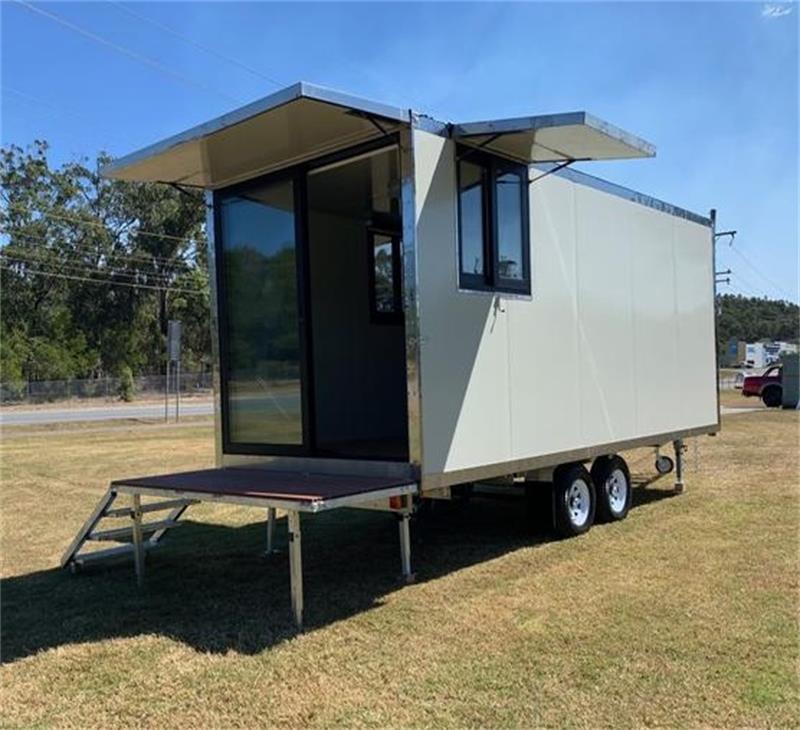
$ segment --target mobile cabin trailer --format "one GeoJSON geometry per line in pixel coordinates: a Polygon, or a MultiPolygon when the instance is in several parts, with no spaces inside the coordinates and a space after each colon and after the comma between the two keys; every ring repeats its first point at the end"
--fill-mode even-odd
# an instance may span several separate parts
{"type": "Polygon", "coordinates": [[[343,507],[387,510],[398,516],[403,576],[411,577],[409,519],[420,499],[449,497],[455,486],[499,481],[521,487],[551,481],[556,526],[563,535],[581,534],[597,519],[623,519],[630,503],[630,478],[621,452],[629,448],[675,446],[675,460],[659,455],[658,471],[676,470],[676,487],[682,488],[681,456],[684,438],[719,430],[714,310],[714,214],[704,217],[576,171],[573,162],[652,157],[651,144],[582,112],[460,124],[442,123],[423,115],[301,83],[112,163],[103,173],[119,180],[159,182],[205,190],[212,288],[216,469],[115,480],[66,552],[61,563],[74,569],[100,559],[132,554],[141,582],[146,555],[197,501],[222,501],[263,508],[267,515],[267,542],[271,550],[276,510],[287,511],[293,614],[299,627],[303,621],[301,513],[343,507]],[[127,540],[119,547],[92,552],[82,549],[89,540],[127,540]],[[129,523],[120,529],[99,529],[114,517],[129,523]],[[130,507],[111,507],[122,494],[131,497],[130,507]],[[161,511],[165,519],[145,521],[161,511]]]}

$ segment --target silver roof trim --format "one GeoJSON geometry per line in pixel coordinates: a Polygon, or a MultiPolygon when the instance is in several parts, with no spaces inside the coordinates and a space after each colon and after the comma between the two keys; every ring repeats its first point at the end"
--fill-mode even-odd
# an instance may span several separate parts
{"type": "Polygon", "coordinates": [[[572,168],[555,169],[555,163],[535,163],[530,165],[531,169],[543,172],[551,172],[555,175],[569,180],[627,200],[710,228],[713,223],[710,218],[663,201],[648,195],[609,181],[572,168]]]}
{"type": "Polygon", "coordinates": [[[129,166],[137,164],[148,158],[164,152],[181,144],[193,141],[232,126],[300,98],[305,98],[322,102],[381,118],[404,123],[411,123],[411,114],[410,110],[384,104],[301,81],[258,100],[122,157],[101,168],[101,175],[110,176],[129,166]]]}
{"type": "Polygon", "coordinates": [[[574,112],[467,123],[453,125],[453,138],[518,133],[540,129],[580,125],[589,127],[638,151],[645,157],[653,157],[656,153],[656,146],[641,138],[602,120],[584,111],[574,112]]]}

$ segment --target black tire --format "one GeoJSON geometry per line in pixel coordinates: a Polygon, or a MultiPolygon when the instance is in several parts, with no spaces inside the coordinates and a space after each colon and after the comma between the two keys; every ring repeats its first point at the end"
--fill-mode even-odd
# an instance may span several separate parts
{"type": "Polygon", "coordinates": [[[582,464],[570,464],[558,467],[555,471],[553,485],[554,528],[557,535],[566,538],[581,535],[590,529],[594,521],[596,506],[595,488],[590,475],[582,464]]]}
{"type": "Polygon", "coordinates": [[[659,455],[655,462],[656,471],[662,476],[671,473],[674,469],[674,461],[671,457],[664,455],[659,455]]]}
{"type": "Polygon", "coordinates": [[[761,399],[766,407],[771,408],[779,407],[782,403],[782,388],[778,385],[770,385],[762,390],[761,399]]]}
{"type": "Polygon", "coordinates": [[[597,522],[610,522],[624,520],[630,510],[632,495],[630,473],[626,463],[622,457],[614,455],[610,456],[599,457],[592,465],[591,474],[595,487],[597,498],[597,522]]]}

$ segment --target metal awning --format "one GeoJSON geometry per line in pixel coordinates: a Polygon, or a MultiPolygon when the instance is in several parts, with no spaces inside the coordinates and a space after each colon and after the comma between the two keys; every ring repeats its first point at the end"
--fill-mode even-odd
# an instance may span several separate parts
{"type": "MultiPolygon", "coordinates": [[[[128,181],[173,183],[213,189],[222,187],[337,150],[379,137],[411,123],[414,117],[410,111],[301,82],[264,98],[119,159],[103,168],[102,175],[128,181]]],[[[434,124],[440,132],[471,146],[479,147],[525,162],[560,162],[653,157],[656,147],[583,111],[452,125],[434,124]]]]}
{"type": "Polygon", "coordinates": [[[454,125],[452,133],[453,138],[465,143],[514,158],[526,163],[602,160],[654,157],[656,148],[646,141],[601,120],[585,112],[566,113],[461,124],[454,125]]]}
{"type": "Polygon", "coordinates": [[[119,159],[103,168],[103,176],[129,181],[173,183],[211,188],[221,187],[340,148],[381,136],[410,121],[410,111],[363,99],[301,82],[262,99],[119,159]]]}

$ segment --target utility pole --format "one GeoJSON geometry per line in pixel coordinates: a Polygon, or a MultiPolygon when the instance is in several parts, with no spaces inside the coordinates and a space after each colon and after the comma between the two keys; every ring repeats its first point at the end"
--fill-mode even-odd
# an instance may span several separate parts
{"type": "Polygon", "coordinates": [[[166,386],[165,389],[165,421],[168,420],[169,386],[170,380],[170,371],[174,371],[175,397],[175,420],[179,421],[180,403],[180,382],[181,360],[181,345],[182,323],[178,320],[169,320],[168,325],[167,360],[166,386]]]}

